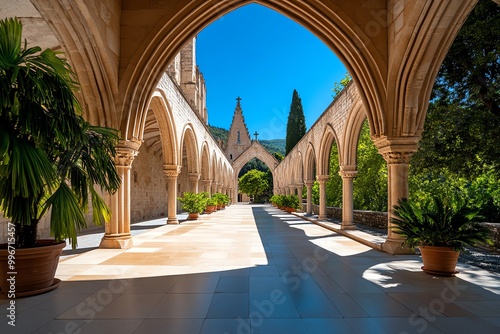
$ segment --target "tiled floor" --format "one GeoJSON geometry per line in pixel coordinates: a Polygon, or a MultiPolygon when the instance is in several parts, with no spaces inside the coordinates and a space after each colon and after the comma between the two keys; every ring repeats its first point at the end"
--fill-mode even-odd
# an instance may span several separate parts
{"type": "Polygon", "coordinates": [[[134,247],[128,250],[82,249],[61,259],[56,276],[63,281],[59,288],[49,293],[16,301],[16,328],[7,325],[7,299],[0,299],[0,333],[180,333],[185,334],[208,333],[265,333],[274,334],[315,333],[500,333],[500,275],[492,274],[477,268],[459,264],[460,273],[454,279],[429,276],[420,270],[421,262],[418,256],[394,256],[378,251],[310,222],[268,206],[242,204],[178,225],[164,225],[134,236],[134,247]]]}

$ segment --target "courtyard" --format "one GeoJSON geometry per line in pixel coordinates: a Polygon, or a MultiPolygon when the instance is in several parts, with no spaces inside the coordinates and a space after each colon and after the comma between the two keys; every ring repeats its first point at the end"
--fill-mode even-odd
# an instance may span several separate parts
{"type": "MultiPolygon", "coordinates": [[[[286,213],[268,205],[236,204],[209,215],[203,215],[197,221],[183,221],[184,216],[179,217],[180,225],[165,225],[165,218],[133,225],[134,247],[127,249],[97,249],[101,236],[82,235],[77,251],[67,250],[63,253],[56,275],[61,281],[59,288],[45,294],[16,300],[16,328],[6,328],[7,322],[2,322],[1,333],[190,333],[406,333],[470,333],[478,330],[482,333],[500,333],[500,276],[463,263],[458,264],[459,274],[452,278],[432,276],[421,271],[421,261],[418,255],[393,255],[381,252],[295,215],[286,213]]],[[[10,301],[1,298],[0,304],[4,311],[10,301]]]]}

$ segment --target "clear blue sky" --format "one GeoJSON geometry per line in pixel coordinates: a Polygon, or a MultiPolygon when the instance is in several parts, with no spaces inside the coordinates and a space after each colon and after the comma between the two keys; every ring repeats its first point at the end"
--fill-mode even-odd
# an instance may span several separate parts
{"type": "Polygon", "coordinates": [[[259,139],[277,139],[286,137],[286,126],[293,90],[297,90],[301,98],[308,130],[332,101],[332,90],[334,83],[344,78],[347,71],[335,54],[319,39],[304,27],[275,11],[261,5],[251,4],[242,7],[225,15],[208,26],[198,34],[197,45],[197,63],[204,76],[207,87],[207,106],[210,125],[229,129],[238,96],[242,97],[241,104],[246,123],[250,133],[259,132],[259,139]]]}

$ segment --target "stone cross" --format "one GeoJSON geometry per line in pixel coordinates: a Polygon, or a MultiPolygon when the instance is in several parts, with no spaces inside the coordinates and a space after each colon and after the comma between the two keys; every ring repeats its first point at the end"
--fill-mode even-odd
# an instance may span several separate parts
{"type": "Polygon", "coordinates": [[[258,135],[259,135],[257,131],[255,131],[254,136],[255,136],[255,140],[258,141],[258,135]]]}

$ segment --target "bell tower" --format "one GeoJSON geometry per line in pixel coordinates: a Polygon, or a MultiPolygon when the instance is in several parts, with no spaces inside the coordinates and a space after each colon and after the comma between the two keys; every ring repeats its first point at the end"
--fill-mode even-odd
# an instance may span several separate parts
{"type": "Polygon", "coordinates": [[[247,149],[251,146],[252,142],[244,119],[240,102],[242,98],[238,97],[231,125],[226,145],[226,150],[225,152],[228,159],[232,162],[247,149]]]}

